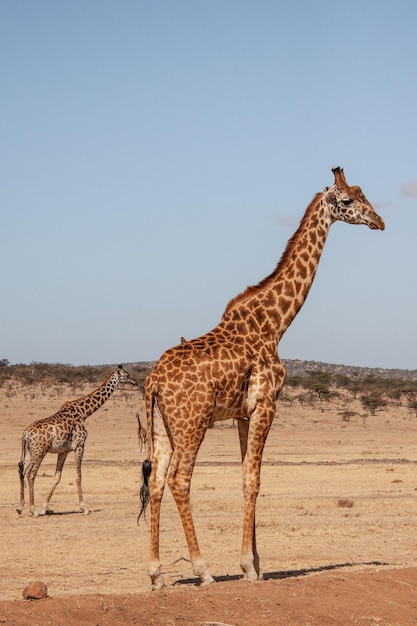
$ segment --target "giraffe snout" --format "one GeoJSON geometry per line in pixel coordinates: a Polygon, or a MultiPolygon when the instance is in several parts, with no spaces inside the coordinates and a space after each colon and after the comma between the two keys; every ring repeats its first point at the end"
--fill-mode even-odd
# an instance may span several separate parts
{"type": "Polygon", "coordinates": [[[374,229],[378,229],[382,231],[385,230],[385,225],[384,221],[379,215],[375,214],[369,222],[369,228],[374,229]]]}

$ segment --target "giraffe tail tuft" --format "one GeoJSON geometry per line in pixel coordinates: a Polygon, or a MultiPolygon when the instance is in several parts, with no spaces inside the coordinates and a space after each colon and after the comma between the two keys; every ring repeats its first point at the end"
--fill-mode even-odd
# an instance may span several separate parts
{"type": "Polygon", "coordinates": [[[150,499],[149,482],[149,477],[151,473],[152,466],[150,460],[144,460],[142,467],[143,483],[140,490],[141,509],[138,515],[137,522],[139,524],[140,517],[144,514],[145,519],[146,517],[146,508],[148,504],[150,499]]]}

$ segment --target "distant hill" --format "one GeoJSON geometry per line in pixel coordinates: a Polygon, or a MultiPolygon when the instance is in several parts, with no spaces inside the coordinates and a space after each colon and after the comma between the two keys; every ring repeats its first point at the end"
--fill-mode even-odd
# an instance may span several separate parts
{"type": "Polygon", "coordinates": [[[321,371],[333,374],[345,375],[349,377],[356,377],[360,379],[364,378],[368,376],[373,376],[381,378],[398,378],[406,380],[417,380],[417,369],[412,370],[400,369],[371,368],[336,364],[332,364],[314,361],[295,360],[287,359],[282,359],[289,376],[303,376],[309,371],[321,371]]]}

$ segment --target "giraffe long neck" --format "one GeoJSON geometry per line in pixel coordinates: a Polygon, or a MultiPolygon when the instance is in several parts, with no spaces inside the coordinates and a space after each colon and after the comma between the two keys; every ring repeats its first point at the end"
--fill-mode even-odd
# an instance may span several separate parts
{"type": "Polygon", "coordinates": [[[222,319],[223,324],[239,320],[247,324],[249,332],[261,335],[265,341],[269,339],[275,343],[282,337],[302,306],[312,285],[323,249],[332,221],[324,205],[323,194],[318,193],[307,209],[297,230],[289,241],[276,269],[256,286],[249,287],[228,304],[222,319]]]}
{"type": "Polygon", "coordinates": [[[68,404],[75,405],[83,414],[85,419],[101,407],[114,392],[119,382],[119,379],[116,372],[112,372],[107,378],[96,390],[85,396],[68,404]]]}

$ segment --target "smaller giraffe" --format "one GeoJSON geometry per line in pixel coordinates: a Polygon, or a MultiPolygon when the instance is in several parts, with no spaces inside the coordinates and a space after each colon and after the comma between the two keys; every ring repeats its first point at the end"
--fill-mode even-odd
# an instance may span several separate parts
{"type": "Polygon", "coordinates": [[[30,510],[33,516],[46,515],[54,491],[60,481],[63,467],[68,453],[74,451],[76,462],[78,496],[80,509],[85,514],[90,513],[83,500],[81,477],[81,467],[87,433],[85,426],[85,419],[100,408],[113,393],[120,383],[138,385],[124,369],[122,365],[118,365],[116,369],[109,375],[98,388],[86,396],[70,401],[65,402],[59,410],[52,416],[35,421],[24,431],[22,439],[22,453],[21,460],[18,465],[20,480],[20,503],[16,510],[20,515],[25,504],[24,483],[26,475],[29,491],[30,510]],[[58,454],[54,482],[41,510],[37,513],[34,503],[34,482],[41,463],[48,452],[58,454]]]}
{"type": "Polygon", "coordinates": [[[138,427],[137,431],[138,441],[139,452],[143,452],[146,448],[147,440],[147,432],[146,428],[143,427],[140,418],[140,414],[136,412],[136,416],[138,423],[138,427]]]}

